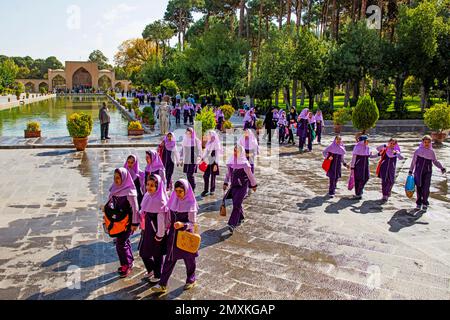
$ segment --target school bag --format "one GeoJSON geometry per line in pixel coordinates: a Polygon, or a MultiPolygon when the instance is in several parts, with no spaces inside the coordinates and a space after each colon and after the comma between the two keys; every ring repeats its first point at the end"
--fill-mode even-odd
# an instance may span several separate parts
{"type": "Polygon", "coordinates": [[[106,234],[113,238],[117,238],[123,234],[127,231],[131,224],[131,214],[132,210],[130,204],[126,200],[127,206],[124,208],[118,208],[118,202],[116,197],[112,197],[105,206],[104,214],[103,219],[103,227],[106,234]]]}
{"type": "Polygon", "coordinates": [[[201,237],[198,233],[198,224],[194,224],[194,232],[192,233],[188,231],[178,231],[177,238],[177,247],[182,250],[193,254],[197,253],[200,247],[201,243],[201,237]]]}
{"type": "Polygon", "coordinates": [[[405,192],[408,198],[412,198],[414,196],[415,188],[415,183],[414,178],[412,175],[408,175],[405,185],[405,192]]]}
{"type": "Polygon", "coordinates": [[[355,185],[354,170],[352,170],[349,178],[348,185],[348,190],[352,191],[355,185]]]}

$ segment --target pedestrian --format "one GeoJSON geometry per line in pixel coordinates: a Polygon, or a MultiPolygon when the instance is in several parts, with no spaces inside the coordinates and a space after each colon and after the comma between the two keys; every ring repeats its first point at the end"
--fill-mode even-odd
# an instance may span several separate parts
{"type": "Polygon", "coordinates": [[[446,170],[443,166],[437,159],[432,146],[432,141],[430,136],[427,135],[422,138],[422,142],[419,147],[414,153],[413,159],[409,171],[409,175],[414,175],[414,179],[417,190],[416,210],[427,211],[429,204],[428,198],[429,198],[433,164],[441,170],[442,174],[446,174],[446,170]]]}
{"type": "Polygon", "coordinates": [[[369,159],[378,157],[378,153],[374,154],[370,151],[368,136],[363,135],[359,137],[359,141],[354,148],[353,153],[351,164],[351,169],[353,173],[355,181],[355,195],[354,200],[361,200],[364,189],[366,184],[370,178],[370,168],[369,159]]]}
{"type": "Polygon", "coordinates": [[[190,115],[190,108],[188,103],[186,102],[185,101],[183,108],[183,112],[184,124],[185,126],[189,123],[188,122],[190,115]]]}
{"type": "Polygon", "coordinates": [[[328,196],[332,199],[335,195],[335,191],[339,180],[342,176],[342,171],[341,169],[342,165],[347,168],[350,168],[348,164],[345,163],[344,157],[346,153],[346,150],[342,140],[341,136],[338,135],[330,145],[323,151],[323,155],[325,159],[330,159],[331,163],[330,167],[327,173],[327,177],[329,178],[329,189],[328,196]]]}
{"type": "Polygon", "coordinates": [[[178,127],[181,123],[181,112],[182,108],[181,107],[181,103],[177,103],[176,107],[175,108],[175,112],[176,124],[178,127]]]}
{"type": "Polygon", "coordinates": [[[382,157],[379,163],[379,169],[377,175],[382,181],[382,201],[386,203],[391,195],[392,188],[395,182],[396,173],[396,169],[397,159],[404,159],[401,153],[400,148],[396,139],[391,138],[388,143],[381,146],[377,147],[378,155],[382,157]]]}
{"type": "Polygon", "coordinates": [[[138,158],[136,155],[132,154],[130,155],[129,155],[124,165],[124,169],[125,168],[128,170],[131,175],[135,185],[137,192],[137,198],[139,206],[140,209],[144,192],[141,190],[145,189],[143,187],[145,183],[145,173],[141,170],[140,170],[138,158]]]}
{"type": "Polygon", "coordinates": [[[109,133],[110,117],[108,108],[106,103],[104,101],[101,108],[99,112],[99,118],[101,126],[101,139],[102,141],[106,140],[110,140],[109,133]]]}
{"type": "Polygon", "coordinates": [[[159,175],[151,175],[147,182],[146,189],[147,191],[142,202],[141,217],[141,237],[139,245],[139,252],[147,272],[145,278],[151,283],[157,283],[160,281],[164,259],[167,249],[167,239],[166,235],[169,211],[168,208],[168,199],[164,182],[159,175]]]}
{"type": "Polygon", "coordinates": [[[224,119],[225,117],[223,112],[221,108],[217,108],[215,112],[216,120],[217,124],[216,129],[222,132],[223,131],[223,127],[224,119]]]}
{"type": "Polygon", "coordinates": [[[295,125],[297,121],[297,113],[295,108],[293,107],[292,106],[289,113],[287,116],[287,120],[289,128],[289,137],[288,144],[291,143],[294,145],[295,145],[294,135],[295,125]]]}
{"type": "Polygon", "coordinates": [[[207,134],[207,141],[206,145],[205,150],[202,156],[202,161],[206,161],[208,165],[206,170],[203,176],[204,180],[204,190],[201,195],[203,197],[210,195],[214,195],[216,187],[216,177],[220,174],[219,170],[220,158],[222,155],[222,147],[219,135],[213,130],[209,130],[207,134]]]}
{"type": "Polygon", "coordinates": [[[286,130],[288,126],[288,121],[287,123],[286,115],[285,111],[281,111],[281,114],[278,121],[279,135],[279,143],[280,145],[284,143],[285,141],[286,134],[286,130]]]}
{"type": "Polygon", "coordinates": [[[309,110],[310,109],[307,108],[303,109],[298,118],[297,123],[298,121],[297,128],[297,135],[299,138],[299,151],[302,152],[304,148],[308,134],[308,118],[309,110]]]}
{"type": "Polygon", "coordinates": [[[256,130],[256,117],[254,108],[251,108],[245,115],[245,116],[243,120],[244,124],[244,129],[252,129],[256,130]]]}
{"type": "Polygon", "coordinates": [[[316,129],[317,141],[320,146],[321,144],[322,133],[324,126],[324,122],[323,115],[321,110],[318,110],[315,115],[316,125],[316,129]]]}
{"type": "Polygon", "coordinates": [[[158,175],[164,180],[162,181],[166,181],[165,170],[165,168],[162,162],[161,158],[158,153],[151,150],[147,151],[146,152],[146,159],[147,165],[145,169],[145,185],[143,188],[143,193],[145,193],[145,190],[147,183],[148,180],[151,175],[158,175]]]}
{"type": "Polygon", "coordinates": [[[274,128],[274,120],[273,116],[274,116],[275,109],[274,107],[270,107],[267,112],[263,123],[266,131],[265,136],[269,137],[268,138],[267,141],[267,144],[271,144],[272,135],[272,131],[274,128]]]}
{"type": "Polygon", "coordinates": [[[241,145],[237,144],[234,148],[233,154],[227,162],[227,172],[224,183],[223,189],[225,193],[224,200],[232,198],[233,206],[232,212],[228,224],[229,232],[234,233],[235,229],[244,222],[245,219],[242,205],[249,188],[252,188],[255,193],[257,188],[257,183],[253,173],[252,174],[251,166],[246,157],[244,148],[241,145]]]}
{"type": "Polygon", "coordinates": [[[173,132],[169,132],[165,137],[161,145],[162,150],[161,155],[162,162],[165,168],[166,181],[167,191],[172,190],[173,186],[172,179],[175,167],[175,165],[178,165],[180,161],[180,156],[177,147],[176,142],[176,138],[173,132]]]}
{"type": "Polygon", "coordinates": [[[313,142],[315,138],[316,133],[315,131],[315,127],[316,121],[314,116],[312,112],[309,112],[308,115],[307,137],[308,141],[308,151],[311,152],[313,147],[313,142]]]}
{"type": "Polygon", "coordinates": [[[103,209],[105,211],[111,210],[112,212],[127,213],[126,218],[123,220],[126,225],[123,232],[116,238],[115,244],[120,263],[120,267],[117,272],[122,279],[128,277],[132,270],[134,260],[131,243],[129,239],[132,234],[138,229],[140,222],[138,205],[137,200],[137,191],[131,175],[127,169],[123,168],[119,168],[114,171],[114,181],[111,187],[107,203],[103,209]]]}
{"type": "Polygon", "coordinates": [[[252,173],[256,172],[255,171],[255,159],[256,157],[259,153],[259,148],[258,141],[255,135],[251,129],[244,129],[244,132],[241,138],[239,139],[238,144],[242,146],[244,148],[246,157],[249,162],[251,166],[252,173]]]}
{"type": "Polygon", "coordinates": [[[202,151],[202,144],[200,140],[196,136],[194,129],[189,127],[186,131],[183,139],[181,153],[181,158],[183,165],[183,172],[185,173],[194,193],[196,188],[196,183],[194,174],[197,173],[198,167],[198,161],[202,151]]]}
{"type": "Polygon", "coordinates": [[[197,213],[199,208],[192,188],[187,180],[181,179],[175,183],[175,190],[169,199],[168,206],[170,212],[169,217],[169,230],[167,244],[167,253],[161,277],[159,284],[152,288],[152,292],[166,295],[168,282],[178,260],[184,260],[187,276],[184,290],[189,290],[195,287],[196,283],[196,260],[199,252],[191,253],[178,248],[177,244],[178,232],[181,231],[195,232],[197,228],[197,213]]]}
{"type": "Polygon", "coordinates": [[[189,102],[188,106],[189,108],[189,113],[188,118],[189,116],[189,121],[190,125],[193,125],[194,124],[194,120],[196,112],[194,105],[193,106],[192,102],[189,102]]]}

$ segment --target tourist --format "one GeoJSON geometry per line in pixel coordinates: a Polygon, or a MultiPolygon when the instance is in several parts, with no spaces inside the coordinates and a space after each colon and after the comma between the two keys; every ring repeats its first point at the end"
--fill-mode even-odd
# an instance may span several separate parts
{"type": "Polygon", "coordinates": [[[216,120],[217,124],[216,129],[222,132],[224,130],[223,126],[225,117],[223,112],[221,108],[219,107],[218,107],[215,112],[216,120]]]}
{"type": "Polygon", "coordinates": [[[128,170],[131,175],[135,185],[137,192],[137,198],[139,206],[141,206],[142,201],[144,192],[142,192],[145,180],[145,173],[141,170],[140,169],[139,165],[138,158],[136,155],[132,154],[133,155],[129,155],[124,165],[124,169],[125,168],[128,170]]]}
{"type": "Polygon", "coordinates": [[[165,135],[169,132],[170,124],[170,108],[168,104],[169,100],[170,102],[170,97],[166,96],[162,99],[164,100],[159,107],[157,112],[159,119],[160,131],[161,135],[165,135]]]}
{"type": "Polygon", "coordinates": [[[145,169],[145,186],[143,187],[144,191],[143,193],[145,193],[145,187],[150,176],[153,175],[158,175],[164,180],[162,181],[166,181],[165,170],[165,168],[159,155],[159,154],[151,150],[150,151],[146,151],[146,159],[147,165],[145,169]]]}
{"type": "Polygon", "coordinates": [[[247,194],[249,188],[252,188],[254,192],[256,192],[257,186],[256,180],[253,173],[252,174],[251,166],[246,157],[244,148],[240,145],[236,145],[233,154],[229,159],[227,163],[227,173],[226,175],[223,189],[226,193],[224,199],[232,199],[233,203],[233,209],[228,224],[229,231],[233,233],[238,226],[244,222],[245,217],[244,217],[242,204],[247,194]]]}
{"type": "Polygon", "coordinates": [[[127,226],[125,231],[116,238],[115,244],[121,267],[118,270],[119,275],[122,279],[128,277],[132,270],[134,260],[131,243],[129,239],[132,234],[138,229],[140,222],[138,205],[137,200],[137,191],[131,175],[127,169],[123,168],[119,168],[114,171],[114,181],[110,189],[110,191],[107,204],[105,205],[104,210],[111,210],[125,212],[129,213],[128,218],[130,222],[127,226]]]}
{"type": "Polygon", "coordinates": [[[147,191],[142,202],[141,217],[141,227],[142,231],[139,246],[139,252],[147,272],[146,279],[151,283],[157,283],[160,281],[164,257],[167,251],[166,242],[166,237],[168,214],[168,199],[164,182],[159,175],[151,175],[147,182],[146,189],[147,191]]]}
{"type": "Polygon", "coordinates": [[[202,144],[200,140],[196,136],[195,131],[191,128],[187,128],[186,132],[183,139],[181,153],[181,157],[183,164],[183,171],[186,175],[189,182],[194,192],[196,188],[196,183],[194,174],[197,173],[198,165],[198,161],[202,151],[202,144]]]}
{"type": "Polygon", "coordinates": [[[299,151],[302,152],[304,148],[308,134],[308,118],[309,110],[310,109],[307,108],[303,109],[298,118],[297,123],[298,121],[297,128],[297,135],[299,138],[299,151]]]}
{"type": "Polygon", "coordinates": [[[308,115],[307,137],[308,141],[308,151],[311,152],[313,147],[313,143],[315,136],[315,127],[316,121],[314,116],[312,112],[309,112],[308,115]]]}
{"type": "Polygon", "coordinates": [[[177,149],[175,133],[169,132],[165,137],[161,145],[161,158],[166,171],[165,170],[167,191],[172,190],[173,185],[172,183],[172,179],[176,163],[178,166],[180,159],[179,153],[177,149]]]}
{"type": "Polygon", "coordinates": [[[220,158],[222,154],[222,147],[220,139],[218,134],[214,130],[210,130],[207,134],[207,141],[206,145],[205,150],[202,156],[202,161],[206,161],[208,165],[206,170],[203,175],[204,181],[204,190],[201,195],[203,197],[210,195],[214,195],[216,187],[216,177],[220,174],[219,169],[220,158]]]}
{"type": "Polygon", "coordinates": [[[110,140],[109,133],[110,117],[108,108],[106,103],[104,101],[101,108],[99,112],[99,118],[101,126],[101,139],[102,141],[106,140],[110,140]]]}
{"type": "Polygon", "coordinates": [[[288,144],[291,143],[294,145],[295,145],[294,134],[295,125],[297,120],[297,113],[295,108],[293,107],[292,106],[288,115],[287,114],[287,118],[289,133],[289,137],[288,144]]]}
{"type": "Polygon", "coordinates": [[[441,170],[442,174],[446,174],[446,170],[443,166],[437,159],[432,146],[432,141],[430,136],[427,135],[422,138],[422,142],[419,147],[414,153],[413,159],[409,171],[409,176],[414,174],[414,178],[416,186],[417,198],[416,205],[417,205],[416,209],[426,211],[429,205],[428,197],[429,198],[433,164],[441,170]]]}
{"type": "Polygon", "coordinates": [[[252,129],[256,130],[256,118],[255,111],[252,107],[245,115],[244,120],[243,118],[244,125],[244,129],[252,129]]]}
{"type": "Polygon", "coordinates": [[[327,173],[327,177],[329,178],[329,190],[328,195],[331,199],[335,196],[335,192],[337,185],[338,181],[342,175],[341,167],[342,165],[349,169],[349,165],[345,163],[344,157],[346,153],[345,147],[342,141],[342,139],[338,134],[334,140],[323,152],[323,156],[327,159],[331,160],[331,164],[329,169],[327,173]]]}
{"type": "Polygon", "coordinates": [[[264,120],[263,124],[265,127],[266,132],[265,134],[265,138],[266,136],[268,137],[267,142],[267,144],[271,145],[272,134],[272,130],[277,127],[274,127],[274,121],[273,116],[276,109],[274,107],[270,107],[267,112],[264,120]]]}
{"type": "Polygon", "coordinates": [[[254,173],[255,161],[256,156],[259,154],[259,146],[258,141],[252,129],[244,129],[244,131],[243,136],[239,139],[238,144],[242,146],[244,148],[246,157],[249,162],[251,166],[252,173],[254,173]]]}
{"type": "Polygon", "coordinates": [[[192,125],[194,124],[194,120],[196,112],[195,107],[192,102],[189,102],[188,105],[189,115],[188,113],[189,121],[190,125],[192,125]]]}
{"type": "Polygon", "coordinates": [[[279,143],[280,145],[284,143],[285,141],[286,134],[286,130],[288,126],[288,121],[287,123],[286,115],[285,111],[281,111],[281,113],[280,117],[278,121],[279,135],[279,143]]]}
{"type": "Polygon", "coordinates": [[[188,122],[190,115],[190,107],[188,103],[186,102],[185,101],[183,108],[184,125],[186,126],[188,123],[188,122]]]}
{"type": "Polygon", "coordinates": [[[354,148],[353,153],[351,164],[351,169],[353,173],[355,181],[355,195],[354,200],[361,200],[364,188],[370,177],[369,158],[374,158],[378,157],[378,153],[372,154],[369,147],[369,143],[368,136],[363,135],[359,137],[359,141],[354,148]]]}
{"type": "Polygon", "coordinates": [[[181,179],[175,183],[175,190],[172,194],[169,200],[168,207],[170,212],[169,217],[169,229],[167,245],[167,253],[162,273],[161,279],[157,285],[150,290],[155,293],[163,294],[167,293],[167,288],[168,282],[178,260],[184,260],[187,276],[186,283],[183,290],[189,290],[195,287],[196,283],[196,260],[199,252],[191,253],[178,248],[176,241],[179,231],[196,232],[197,226],[197,213],[199,209],[193,190],[188,181],[181,179]]]}
{"type": "Polygon", "coordinates": [[[382,179],[382,201],[386,203],[391,195],[391,191],[395,182],[396,172],[396,167],[397,159],[403,160],[400,148],[396,139],[391,138],[388,143],[376,148],[381,159],[377,168],[377,176],[382,179]]]}
{"type": "Polygon", "coordinates": [[[320,146],[321,143],[322,133],[324,125],[324,121],[322,111],[320,110],[318,110],[315,115],[316,125],[316,129],[317,141],[320,146]]]}

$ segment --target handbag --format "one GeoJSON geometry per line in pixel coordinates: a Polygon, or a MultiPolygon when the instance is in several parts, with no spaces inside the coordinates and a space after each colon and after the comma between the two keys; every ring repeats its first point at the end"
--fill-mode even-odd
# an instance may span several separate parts
{"type": "Polygon", "coordinates": [[[355,184],[354,174],[354,170],[352,170],[349,178],[348,185],[348,190],[350,190],[350,191],[354,188],[355,184]]]}
{"type": "Polygon", "coordinates": [[[198,233],[198,226],[196,223],[194,226],[194,232],[184,231],[178,231],[177,236],[177,248],[180,248],[179,249],[193,254],[197,253],[200,247],[201,243],[201,237],[198,233]]]}
{"type": "Polygon", "coordinates": [[[405,185],[405,192],[407,196],[407,197],[411,199],[414,195],[415,189],[415,181],[413,176],[412,175],[408,175],[405,185]]]}
{"type": "Polygon", "coordinates": [[[206,172],[207,168],[208,168],[208,164],[207,163],[203,161],[199,166],[200,171],[205,172],[206,172]]]}
{"type": "Polygon", "coordinates": [[[332,160],[331,160],[328,158],[326,158],[323,162],[322,167],[324,171],[328,173],[328,170],[329,172],[331,166],[332,160]]]}
{"type": "Polygon", "coordinates": [[[379,154],[381,154],[381,158],[378,163],[376,170],[376,176],[379,177],[380,177],[381,166],[383,162],[385,159],[386,151],[384,150],[379,154]]]}

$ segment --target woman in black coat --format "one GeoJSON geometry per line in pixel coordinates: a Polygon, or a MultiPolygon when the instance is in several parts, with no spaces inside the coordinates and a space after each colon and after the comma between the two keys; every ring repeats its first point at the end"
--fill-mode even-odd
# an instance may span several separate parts
{"type": "Polygon", "coordinates": [[[271,145],[272,131],[274,129],[273,124],[273,113],[275,109],[274,107],[270,107],[267,113],[266,114],[264,121],[264,125],[266,130],[266,132],[265,136],[268,136],[268,140],[267,143],[271,145]]]}

